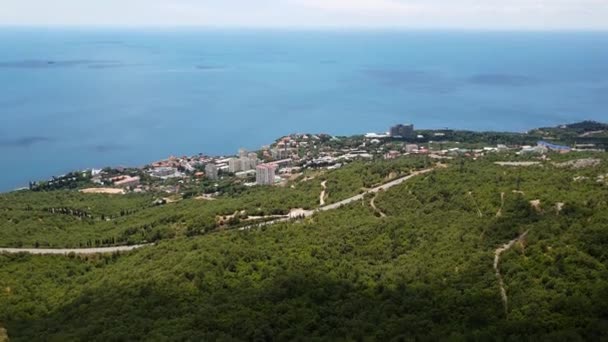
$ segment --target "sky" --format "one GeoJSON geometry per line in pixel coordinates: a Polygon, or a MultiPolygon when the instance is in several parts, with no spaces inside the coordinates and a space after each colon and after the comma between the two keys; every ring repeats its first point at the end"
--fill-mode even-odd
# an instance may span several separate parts
{"type": "Polygon", "coordinates": [[[410,28],[431,29],[452,28],[471,29],[608,30],[608,0],[0,0],[0,25],[9,26],[156,26],[163,27],[186,26],[285,28],[296,27],[376,28],[410,28]]]}

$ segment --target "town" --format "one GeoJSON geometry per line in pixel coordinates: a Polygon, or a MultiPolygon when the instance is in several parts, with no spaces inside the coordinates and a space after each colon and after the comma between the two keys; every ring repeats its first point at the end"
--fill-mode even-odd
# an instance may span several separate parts
{"type": "Polygon", "coordinates": [[[121,167],[84,170],[53,178],[47,181],[30,183],[30,190],[77,189],[85,193],[121,194],[151,192],[165,194],[158,203],[195,196],[201,199],[212,199],[237,187],[270,186],[285,186],[288,182],[301,176],[308,170],[333,170],[355,161],[366,161],[422,155],[435,160],[448,160],[456,158],[480,158],[491,154],[509,153],[522,159],[546,159],[548,153],[605,152],[607,133],[606,125],[592,122],[582,123],[545,129],[539,129],[524,133],[473,132],[448,130],[416,130],[412,124],[391,126],[387,133],[370,133],[348,137],[338,137],[326,134],[293,134],[282,137],[257,151],[248,151],[241,149],[234,156],[208,156],[201,154],[193,156],[171,157],[136,168],[125,168],[121,167]],[[574,134],[577,125],[585,125],[584,134],[574,134]]]}

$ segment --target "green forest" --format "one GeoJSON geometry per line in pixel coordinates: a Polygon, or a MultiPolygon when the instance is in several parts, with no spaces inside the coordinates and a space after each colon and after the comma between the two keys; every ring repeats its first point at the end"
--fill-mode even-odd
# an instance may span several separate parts
{"type": "Polygon", "coordinates": [[[23,192],[0,195],[0,246],[51,246],[56,247],[116,245],[155,241],[155,245],[129,252],[100,255],[36,256],[25,254],[0,254],[0,333],[4,329],[10,341],[132,341],[343,340],[380,341],[493,340],[606,341],[608,328],[608,159],[602,153],[584,156],[602,159],[598,165],[577,168],[558,163],[581,155],[555,155],[535,166],[498,166],[493,161],[519,159],[514,156],[499,156],[479,160],[455,159],[449,164],[336,210],[320,212],[311,217],[242,231],[238,216],[228,223],[220,224],[217,217],[243,211],[252,215],[283,214],[294,208],[317,209],[322,181],[327,181],[328,203],[333,203],[417,170],[433,165],[425,157],[354,163],[336,171],[308,173],[284,187],[252,188],[211,201],[189,199],[163,205],[154,205],[155,195],[112,196],[81,194],[73,191],[23,192]]]}

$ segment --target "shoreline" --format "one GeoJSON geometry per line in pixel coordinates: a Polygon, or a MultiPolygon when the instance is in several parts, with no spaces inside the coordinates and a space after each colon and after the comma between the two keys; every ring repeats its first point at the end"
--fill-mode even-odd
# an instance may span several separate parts
{"type": "MultiPolygon", "coordinates": [[[[463,129],[437,128],[427,128],[414,130],[418,133],[428,134],[446,132],[451,132],[459,134],[486,135],[502,135],[506,137],[520,136],[524,137],[530,134],[530,132],[549,129],[559,129],[566,126],[575,125],[583,123],[594,123],[601,124],[599,121],[587,120],[569,124],[560,124],[554,127],[543,127],[531,128],[524,132],[503,130],[501,131],[485,130],[463,129]]],[[[0,188],[0,195],[3,194],[27,190],[30,188],[24,186],[18,186],[4,189],[0,188]]],[[[139,166],[125,166],[123,165],[113,166],[106,165],[102,168],[114,168],[141,169],[145,166],[154,163],[154,161],[150,161],[139,166]]],[[[365,132],[348,135],[330,135],[328,136],[345,139],[353,139],[367,136],[365,132]]],[[[210,154],[209,157],[220,158],[230,156],[227,154],[218,154],[216,155],[210,154]]],[[[68,171],[63,174],[73,172],[83,172],[92,168],[80,168],[82,169],[68,171]]],[[[588,132],[580,134],[579,138],[588,138],[588,132]]],[[[467,144],[467,141],[451,141],[447,140],[444,142],[453,142],[467,144]]],[[[91,194],[101,190],[90,189],[91,194]]],[[[29,180],[32,181],[45,181],[45,179],[29,180]]],[[[55,174],[48,177],[56,177],[58,174],[55,174]]],[[[197,155],[207,155],[202,152],[197,155]]],[[[597,133],[597,131],[591,131],[591,133],[597,133]]],[[[80,192],[87,193],[81,189],[80,192]]],[[[318,135],[327,133],[317,133],[318,135]]]]}

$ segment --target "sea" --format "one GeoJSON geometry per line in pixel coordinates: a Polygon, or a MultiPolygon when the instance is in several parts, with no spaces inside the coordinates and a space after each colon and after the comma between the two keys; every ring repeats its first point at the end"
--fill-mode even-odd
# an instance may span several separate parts
{"type": "Polygon", "coordinates": [[[160,29],[48,28],[5,28],[0,29],[0,191],[6,191],[73,170],[111,166],[138,166],[170,156],[235,154],[240,147],[255,150],[285,134],[306,132],[345,135],[387,131],[392,124],[412,123],[419,128],[522,131],[541,126],[551,126],[583,120],[608,121],[608,32],[486,32],[464,31],[337,30],[160,29]]]}

